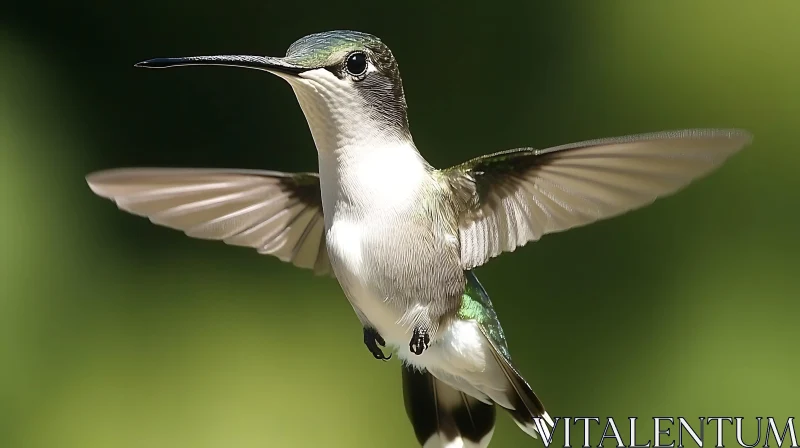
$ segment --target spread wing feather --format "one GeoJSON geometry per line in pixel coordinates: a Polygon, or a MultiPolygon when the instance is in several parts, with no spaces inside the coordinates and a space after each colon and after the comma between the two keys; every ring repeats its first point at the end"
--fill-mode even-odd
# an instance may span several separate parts
{"type": "Polygon", "coordinates": [[[749,133],[737,130],[686,130],[636,135],[618,138],[594,140],[540,150],[530,148],[514,149],[476,158],[454,167],[438,172],[449,185],[460,217],[459,228],[463,269],[471,269],[504,252],[538,239],[545,234],[561,231],[618,215],[651,203],[659,197],[671,194],[717,168],[730,156],[749,143],[752,137],[749,133]]]}
{"type": "Polygon", "coordinates": [[[267,171],[206,169],[133,168],[103,171],[91,174],[86,179],[91,189],[100,196],[113,200],[122,210],[148,218],[156,224],[184,231],[189,236],[202,239],[221,240],[229,244],[256,248],[259,253],[272,255],[299,267],[312,269],[319,274],[331,273],[325,242],[319,178],[313,173],[293,174],[267,171]]]}

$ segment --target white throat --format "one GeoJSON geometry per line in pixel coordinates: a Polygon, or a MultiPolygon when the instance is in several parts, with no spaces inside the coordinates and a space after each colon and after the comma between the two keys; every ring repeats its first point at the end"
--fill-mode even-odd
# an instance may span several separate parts
{"type": "Polygon", "coordinates": [[[327,222],[335,204],[360,204],[365,208],[380,205],[396,207],[415,198],[425,180],[430,178],[431,168],[418,152],[412,140],[407,136],[375,118],[349,80],[341,80],[324,68],[301,73],[300,77],[285,77],[292,87],[307,120],[318,152],[323,202],[327,222]]]}

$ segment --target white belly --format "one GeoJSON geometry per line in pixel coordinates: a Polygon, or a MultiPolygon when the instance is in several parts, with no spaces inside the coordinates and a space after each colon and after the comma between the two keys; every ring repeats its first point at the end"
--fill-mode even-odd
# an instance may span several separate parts
{"type": "Polygon", "coordinates": [[[332,224],[326,235],[329,255],[336,276],[349,300],[369,321],[386,341],[388,345],[400,347],[408,345],[413,331],[410,326],[401,324],[406,308],[391,297],[385,297],[380,284],[386,280],[373,267],[382,263],[375,258],[388,255],[369,244],[372,239],[369,234],[379,223],[369,224],[362,221],[357,223],[347,219],[337,219],[332,224]]]}
{"type": "Polygon", "coordinates": [[[351,303],[383,337],[389,350],[393,351],[405,363],[428,371],[441,380],[455,388],[483,400],[489,397],[504,406],[511,406],[506,397],[507,381],[477,323],[473,321],[453,320],[440,326],[436,335],[429,348],[420,355],[411,352],[409,347],[414,327],[406,322],[407,305],[383,296],[379,284],[387,280],[372,268],[377,264],[376,257],[391,257],[392,253],[379,250],[370,246],[369,226],[357,225],[345,220],[336,220],[327,233],[329,255],[337,278],[351,303]]]}
{"type": "MultiPolygon", "coordinates": [[[[357,223],[344,219],[336,219],[327,232],[328,251],[336,276],[351,303],[383,337],[387,345],[397,353],[398,357],[410,364],[436,372],[459,376],[482,373],[494,363],[486,343],[477,325],[473,322],[456,321],[442,326],[428,349],[419,356],[411,352],[409,346],[413,333],[413,325],[405,318],[414,303],[384,296],[385,288],[379,286],[389,280],[372,267],[386,264],[387,260],[377,258],[387,257],[390,264],[395,261],[390,258],[400,256],[395,252],[376,246],[373,241],[380,240],[373,233],[378,223],[357,223]]],[[[417,258],[424,259],[428,255],[420,253],[417,258]]],[[[431,282],[437,277],[431,275],[431,282]]]]}

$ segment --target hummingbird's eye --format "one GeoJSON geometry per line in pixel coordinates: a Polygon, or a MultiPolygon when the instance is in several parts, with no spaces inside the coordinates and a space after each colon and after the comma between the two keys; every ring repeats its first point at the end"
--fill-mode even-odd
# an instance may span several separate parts
{"type": "Polygon", "coordinates": [[[367,69],[367,58],[364,52],[357,51],[352,53],[347,56],[345,66],[348,73],[353,76],[359,77],[365,74],[367,69]]]}

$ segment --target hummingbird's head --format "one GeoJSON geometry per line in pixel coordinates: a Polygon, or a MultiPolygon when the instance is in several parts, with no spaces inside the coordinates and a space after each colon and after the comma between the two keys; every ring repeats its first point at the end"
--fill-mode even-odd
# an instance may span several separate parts
{"type": "Polygon", "coordinates": [[[397,64],[389,48],[375,36],[355,31],[330,31],[305,36],[290,46],[285,57],[231,55],[152,59],[135,65],[140,67],[157,68],[191,65],[223,65],[263,70],[277,75],[290,83],[304,112],[319,150],[335,149],[354,144],[374,143],[379,140],[395,139],[405,141],[410,140],[404,92],[397,64]]]}

